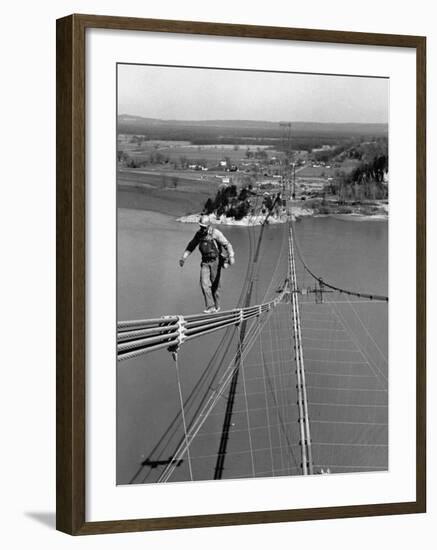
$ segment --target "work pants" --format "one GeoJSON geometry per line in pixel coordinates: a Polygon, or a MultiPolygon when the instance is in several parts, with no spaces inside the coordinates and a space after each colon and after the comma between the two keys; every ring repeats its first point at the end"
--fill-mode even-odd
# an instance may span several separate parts
{"type": "Polygon", "coordinates": [[[200,279],[200,283],[205,302],[206,308],[219,307],[220,289],[220,285],[221,267],[219,259],[218,257],[216,260],[208,262],[201,262],[200,279]]]}

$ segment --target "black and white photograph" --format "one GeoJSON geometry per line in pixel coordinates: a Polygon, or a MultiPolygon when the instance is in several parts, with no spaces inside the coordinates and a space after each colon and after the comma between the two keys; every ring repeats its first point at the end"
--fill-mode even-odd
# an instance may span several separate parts
{"type": "Polygon", "coordinates": [[[389,158],[389,78],[354,75],[314,74],[252,70],[117,63],[116,159],[117,175],[117,336],[116,485],[146,484],[313,475],[356,475],[389,470],[388,281],[389,158]]]}

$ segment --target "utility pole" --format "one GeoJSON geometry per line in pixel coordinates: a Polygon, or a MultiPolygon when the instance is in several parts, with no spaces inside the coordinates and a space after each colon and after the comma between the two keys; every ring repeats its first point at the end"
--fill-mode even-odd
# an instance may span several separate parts
{"type": "Polygon", "coordinates": [[[284,164],[283,179],[285,179],[283,186],[283,191],[286,186],[291,186],[291,196],[294,201],[296,195],[295,184],[295,163],[291,161],[293,160],[292,141],[292,122],[280,122],[279,125],[283,128],[284,136],[283,142],[284,146],[284,150],[285,158],[284,164]]]}

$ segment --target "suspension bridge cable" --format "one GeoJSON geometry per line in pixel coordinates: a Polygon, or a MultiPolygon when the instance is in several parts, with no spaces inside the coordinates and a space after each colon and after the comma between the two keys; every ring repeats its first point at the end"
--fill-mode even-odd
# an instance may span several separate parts
{"type": "Polygon", "coordinates": [[[119,361],[129,359],[155,350],[166,348],[171,351],[173,347],[177,346],[181,330],[178,324],[178,319],[183,319],[184,323],[183,331],[185,336],[184,342],[233,325],[237,325],[252,318],[256,317],[269,310],[276,307],[286,294],[288,286],[284,285],[283,291],[274,299],[262,304],[240,308],[220,313],[200,315],[183,317],[184,316],[172,316],[171,321],[171,326],[168,325],[169,320],[165,318],[158,320],[158,326],[163,320],[166,324],[166,329],[164,333],[149,335],[141,335],[141,337],[135,337],[131,340],[119,342],[117,346],[117,356],[119,361]]]}

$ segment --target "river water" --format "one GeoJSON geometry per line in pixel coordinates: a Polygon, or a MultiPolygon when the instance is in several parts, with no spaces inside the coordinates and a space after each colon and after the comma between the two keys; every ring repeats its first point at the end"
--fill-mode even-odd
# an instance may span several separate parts
{"type": "MultiPolygon", "coordinates": [[[[160,213],[122,208],[118,213],[118,320],[151,318],[172,314],[186,315],[199,312],[204,307],[199,285],[199,254],[196,250],[181,269],[178,260],[198,226],[176,222],[174,218],[160,213]]],[[[155,482],[183,436],[175,364],[169,353],[160,351],[120,363],[117,368],[117,484],[155,482]]],[[[330,217],[302,218],[295,226],[300,251],[313,271],[336,286],[384,295],[388,294],[388,223],[383,221],[360,221],[330,217]]],[[[339,455],[344,468],[334,466],[340,461],[325,439],[346,437],[346,432],[334,429],[336,409],[325,404],[328,397],[343,403],[346,388],[355,380],[350,370],[344,372],[350,383],[335,394],[330,390],[323,393],[320,379],[308,381],[314,388],[314,437],[322,442],[315,464],[333,465],[332,471],[364,471],[368,468],[383,469],[387,468],[387,411],[384,403],[378,416],[360,404],[360,422],[371,420],[381,427],[372,436],[379,446],[374,448],[363,444],[364,432],[351,434],[351,453],[339,455]],[[323,418],[333,418],[331,427],[321,429],[323,418]]],[[[233,358],[238,334],[230,330],[205,336],[184,346],[180,354],[180,373],[188,423],[194,418],[204,396],[213,385],[220,367],[233,358]]],[[[377,377],[387,378],[388,334],[388,309],[385,303],[360,303],[352,298],[326,295],[326,300],[337,300],[335,315],[349,325],[351,342],[364,350],[366,359],[377,377]]],[[[265,227],[260,253],[259,267],[251,303],[258,303],[274,295],[287,270],[287,244],[284,224],[265,227]]],[[[221,230],[233,244],[236,254],[236,265],[224,272],[222,287],[222,309],[232,308],[240,303],[250,255],[253,254],[260,228],[222,226],[221,230]]],[[[234,451],[229,453],[224,477],[241,477],[253,474],[266,475],[269,468],[276,471],[275,475],[295,473],[292,466],[280,468],[281,454],[259,452],[255,457],[259,464],[249,468],[238,453],[247,453],[245,435],[242,429],[231,438],[234,451]]],[[[209,419],[207,433],[192,447],[194,479],[212,479],[223,421],[224,402],[209,419]]],[[[302,308],[303,326],[323,338],[324,305],[316,305],[311,291],[315,283],[297,262],[299,286],[310,291],[302,308]]],[[[271,320],[269,330],[276,328],[276,336],[288,338],[286,325],[280,326],[280,314],[285,316],[286,306],[282,307],[276,326],[271,320]]],[[[189,479],[186,459],[175,471],[172,481],[189,479]]],[[[266,449],[267,436],[272,446],[272,432],[268,429],[272,421],[268,416],[259,449],[266,449]]],[[[315,349],[339,348],[330,334],[330,341],[315,349]]],[[[324,371],[330,382],[339,374],[333,371],[324,371]]],[[[355,393],[346,395],[355,400],[359,388],[352,388],[355,393]]],[[[321,361],[316,354],[308,361],[321,361]]],[[[362,376],[362,382],[371,381],[369,376],[362,376]]],[[[257,422],[255,415],[246,422],[257,422]]],[[[363,385],[359,395],[368,390],[363,385]]],[[[278,446],[283,450],[279,433],[278,446]]],[[[253,366],[260,360],[253,357],[253,366]]],[[[289,385],[295,387],[290,376],[289,385]]]]}

